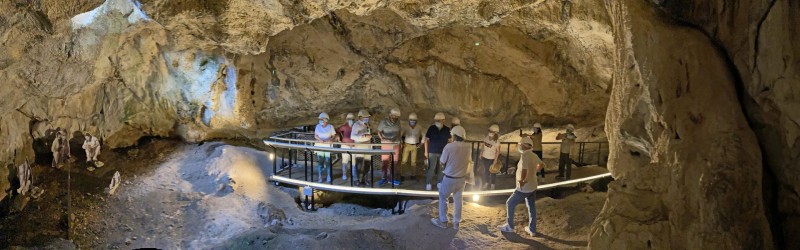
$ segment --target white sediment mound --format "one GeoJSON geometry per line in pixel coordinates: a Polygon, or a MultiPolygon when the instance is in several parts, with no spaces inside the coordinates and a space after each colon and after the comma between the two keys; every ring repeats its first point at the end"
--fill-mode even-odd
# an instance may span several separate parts
{"type": "Polygon", "coordinates": [[[88,26],[94,23],[97,18],[110,12],[115,11],[121,13],[126,16],[129,23],[132,24],[144,20],[149,20],[149,17],[141,10],[141,6],[139,2],[134,0],[106,0],[103,4],[92,10],[75,16],[71,20],[73,29],[77,29],[88,26]]]}

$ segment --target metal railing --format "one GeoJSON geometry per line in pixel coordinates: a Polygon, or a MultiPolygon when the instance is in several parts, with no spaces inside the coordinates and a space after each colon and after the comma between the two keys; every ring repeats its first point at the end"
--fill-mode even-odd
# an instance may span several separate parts
{"type": "MultiPolygon", "coordinates": [[[[573,146],[577,146],[578,150],[578,156],[577,160],[573,160],[570,158],[574,164],[579,166],[592,165],[592,164],[605,167],[607,162],[608,152],[608,142],[576,142],[573,146]],[[596,147],[589,147],[589,145],[597,144],[597,151],[592,161],[589,161],[589,150],[596,147]],[[606,150],[604,155],[603,152],[604,144],[606,150]]],[[[503,172],[507,170],[511,161],[511,152],[512,145],[516,150],[517,142],[499,142],[500,158],[505,158],[501,171],[503,172]],[[501,153],[504,146],[505,148],[505,154],[501,153]]],[[[468,140],[466,142],[471,143],[471,147],[473,150],[473,161],[476,163],[481,156],[484,142],[482,141],[468,140]]],[[[543,147],[547,145],[554,146],[560,146],[562,142],[542,142],[543,147]]]]}
{"type": "MultiPolygon", "coordinates": [[[[314,189],[352,193],[386,195],[400,196],[437,197],[438,191],[429,191],[398,189],[395,185],[395,150],[381,149],[377,147],[398,145],[398,143],[348,143],[336,142],[324,143],[332,146],[315,146],[316,141],[313,132],[291,131],[273,136],[262,142],[272,149],[273,174],[270,178],[274,181],[295,185],[309,186],[314,189]],[[337,185],[317,183],[312,182],[314,175],[314,155],[320,152],[330,153],[330,164],[327,169],[328,176],[333,180],[334,157],[338,154],[349,156],[349,171],[345,168],[343,175],[350,175],[350,187],[337,185]],[[389,182],[392,189],[375,188],[375,170],[376,156],[384,156],[388,155],[389,182]],[[369,188],[361,187],[356,187],[355,176],[361,170],[361,182],[369,176],[369,188]],[[294,178],[293,168],[297,167],[302,164],[304,172],[302,181],[294,178]],[[369,146],[369,149],[349,148],[338,148],[342,145],[356,145],[369,146]],[[358,159],[362,161],[361,168],[354,171],[358,159]],[[366,157],[371,157],[372,165],[366,166],[366,157]],[[354,156],[362,154],[361,160],[354,156]],[[370,176],[365,175],[367,170],[370,176]],[[285,174],[289,176],[280,176],[285,174]]],[[[608,157],[603,158],[602,149],[608,142],[576,142],[578,150],[577,165],[588,165],[589,151],[592,145],[597,144],[597,153],[594,158],[594,163],[599,166],[603,166],[608,157]]],[[[607,173],[568,181],[541,185],[537,190],[547,189],[579,182],[607,177],[611,175],[607,173]]],[[[511,163],[511,152],[511,148],[516,146],[518,142],[500,142],[500,150],[505,146],[505,155],[500,152],[500,158],[505,158],[504,165],[501,170],[505,172],[511,163]]],[[[510,194],[514,189],[501,190],[471,191],[463,193],[465,195],[495,195],[510,194]]],[[[474,163],[480,157],[483,146],[483,141],[465,141],[472,144],[474,163]]],[[[543,145],[558,146],[561,142],[543,142],[543,145]]],[[[311,206],[313,210],[314,198],[311,194],[311,206]]],[[[306,195],[306,205],[310,198],[306,195]]],[[[398,212],[402,214],[402,209],[398,208],[398,212]]]]}
{"type": "MultiPolygon", "coordinates": [[[[313,133],[293,131],[270,137],[270,140],[264,140],[265,144],[273,149],[273,155],[277,157],[279,148],[287,149],[281,159],[281,169],[277,167],[278,160],[273,160],[273,174],[280,174],[287,170],[290,179],[292,176],[292,169],[300,160],[300,155],[297,151],[303,151],[304,180],[308,181],[309,177],[313,178],[314,155],[319,152],[330,153],[330,165],[327,169],[329,177],[333,177],[334,154],[348,154],[349,162],[350,187],[355,186],[355,177],[353,172],[358,172],[359,170],[354,171],[356,158],[361,158],[362,161],[367,161],[362,157],[355,157],[359,155],[364,156],[379,156],[388,155],[388,162],[389,166],[391,187],[394,188],[395,176],[395,150],[390,150],[376,149],[375,147],[385,146],[389,145],[394,146],[399,143],[358,143],[328,142],[324,143],[332,146],[313,146],[319,141],[304,138],[313,137],[313,133]],[[343,145],[353,146],[358,145],[371,147],[371,149],[345,148],[335,147],[343,145]]],[[[370,182],[370,187],[374,187],[375,182],[374,173],[375,169],[374,164],[375,159],[369,159],[372,164],[369,168],[363,165],[361,171],[369,171],[370,182]]],[[[349,173],[341,173],[344,175],[349,173]]]]}

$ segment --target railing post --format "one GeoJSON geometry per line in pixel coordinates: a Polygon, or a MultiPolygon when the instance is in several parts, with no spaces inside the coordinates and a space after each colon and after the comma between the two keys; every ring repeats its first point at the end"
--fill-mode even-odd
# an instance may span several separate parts
{"type": "MultiPolygon", "coordinates": [[[[394,152],[392,152],[389,157],[390,170],[389,170],[391,174],[390,179],[392,188],[395,188],[394,181],[395,179],[394,174],[394,152]]],[[[392,146],[393,151],[394,150],[394,146],[392,146]]]]}
{"type": "MultiPolygon", "coordinates": [[[[314,170],[313,172],[314,165],[314,161],[316,157],[313,150],[309,150],[310,152],[311,157],[310,162],[310,178],[312,183],[314,179],[314,170]]],[[[312,197],[313,199],[313,194],[312,197]]],[[[317,164],[319,164],[318,162],[317,164]]]]}
{"type": "Polygon", "coordinates": [[[507,144],[507,149],[506,160],[504,166],[505,164],[505,169],[503,170],[507,171],[509,167],[508,164],[509,166],[510,154],[510,147],[511,143],[507,144]]]}
{"type": "Polygon", "coordinates": [[[601,150],[602,145],[599,141],[598,143],[598,147],[597,160],[597,166],[601,165],[600,164],[601,150]]]}
{"type": "Polygon", "coordinates": [[[314,191],[312,187],[311,192],[311,211],[315,211],[315,206],[314,191]]]}
{"type": "MultiPolygon", "coordinates": [[[[282,167],[285,166],[285,160],[284,156],[285,158],[285,154],[286,153],[282,154],[282,160],[281,158],[282,163],[282,167]]],[[[291,180],[292,176],[292,167],[290,166],[288,167],[289,171],[289,177],[291,180]]]]}
{"type": "MultiPolygon", "coordinates": [[[[350,171],[349,169],[348,173],[343,173],[344,176],[346,174],[351,176],[350,179],[350,183],[352,188],[354,185],[354,179],[355,175],[353,174],[354,170],[354,162],[355,160],[351,152],[349,151],[347,153],[349,156],[350,161],[349,159],[350,171]]],[[[346,169],[345,171],[347,171],[346,169]]]]}
{"type": "Polygon", "coordinates": [[[277,155],[277,148],[273,146],[271,146],[273,150],[273,155],[272,159],[273,163],[273,175],[276,175],[277,173],[277,159],[276,159],[273,157],[277,155]]]}

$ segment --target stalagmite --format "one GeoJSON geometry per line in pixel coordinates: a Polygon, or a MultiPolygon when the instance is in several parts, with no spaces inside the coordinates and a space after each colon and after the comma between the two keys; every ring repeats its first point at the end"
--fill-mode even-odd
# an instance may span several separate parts
{"type": "Polygon", "coordinates": [[[121,182],[120,178],[120,174],[119,171],[116,171],[113,176],[110,184],[107,190],[107,193],[110,195],[114,195],[121,182]]]}

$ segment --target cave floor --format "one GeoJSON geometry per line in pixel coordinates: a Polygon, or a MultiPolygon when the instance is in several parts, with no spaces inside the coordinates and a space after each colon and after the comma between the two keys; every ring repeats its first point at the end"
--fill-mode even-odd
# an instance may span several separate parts
{"type": "Polygon", "coordinates": [[[517,233],[501,234],[494,227],[502,222],[505,212],[504,197],[483,198],[480,203],[465,203],[462,230],[443,230],[430,225],[430,216],[437,216],[437,201],[429,199],[414,200],[404,215],[392,215],[390,209],[372,208],[346,203],[335,203],[312,212],[303,211],[296,202],[298,197],[297,189],[270,186],[265,181],[272,168],[267,154],[249,147],[233,146],[247,144],[214,142],[194,144],[165,140],[151,140],[129,149],[103,151],[101,158],[107,165],[90,173],[85,169],[80,156],[67,168],[56,169],[38,163],[34,168],[34,185],[45,188],[45,193],[37,199],[30,200],[24,208],[0,219],[0,248],[19,246],[33,247],[126,249],[141,247],[155,247],[167,249],[244,248],[280,249],[285,248],[390,248],[398,249],[487,248],[522,248],[559,249],[584,247],[588,238],[589,227],[602,207],[606,193],[580,193],[572,190],[562,199],[553,199],[542,195],[537,198],[537,228],[543,237],[535,238],[526,237],[520,228],[527,220],[523,204],[516,212],[517,233]],[[116,195],[110,196],[103,192],[115,171],[121,171],[122,183],[116,195]],[[231,190],[225,189],[229,178],[236,180],[236,187],[231,190]],[[72,180],[68,197],[66,184],[67,172],[72,180]],[[415,242],[428,242],[421,246],[415,242]]]}

